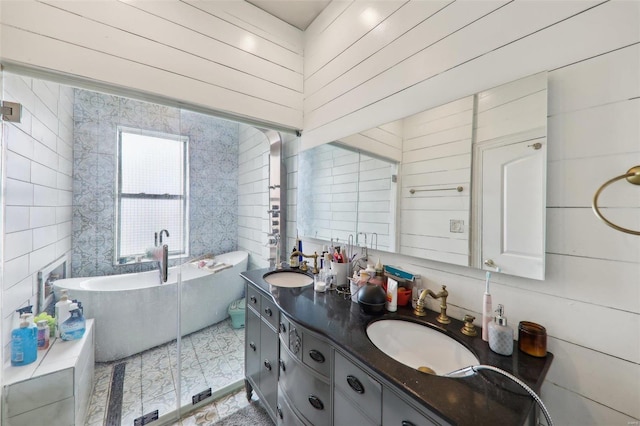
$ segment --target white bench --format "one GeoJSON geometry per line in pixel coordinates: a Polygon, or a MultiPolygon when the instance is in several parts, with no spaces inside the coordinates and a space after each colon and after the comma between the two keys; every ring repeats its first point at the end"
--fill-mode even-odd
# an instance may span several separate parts
{"type": "Polygon", "coordinates": [[[84,425],[93,386],[94,368],[94,321],[90,318],[86,323],[86,330],[82,339],[71,341],[54,340],[47,351],[38,351],[38,357],[35,362],[26,366],[16,367],[7,364],[4,369],[4,382],[2,423],[12,426],[28,426],[48,424],[55,418],[55,425],[84,425]]]}

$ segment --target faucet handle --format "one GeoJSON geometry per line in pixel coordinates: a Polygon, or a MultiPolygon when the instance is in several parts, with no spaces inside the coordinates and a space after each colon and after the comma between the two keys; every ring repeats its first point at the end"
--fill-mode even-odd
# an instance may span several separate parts
{"type": "Polygon", "coordinates": [[[478,335],[477,331],[473,323],[475,319],[475,317],[471,315],[467,314],[465,314],[464,319],[464,325],[461,331],[464,334],[473,337],[478,335]]]}

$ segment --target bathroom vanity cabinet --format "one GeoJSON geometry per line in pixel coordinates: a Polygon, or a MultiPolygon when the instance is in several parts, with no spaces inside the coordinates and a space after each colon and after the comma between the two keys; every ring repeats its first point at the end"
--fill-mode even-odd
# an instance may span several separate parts
{"type": "MultiPolygon", "coordinates": [[[[374,347],[366,335],[367,324],[379,317],[362,314],[358,305],[331,292],[316,294],[310,286],[295,289],[271,286],[261,279],[267,270],[254,270],[241,274],[246,280],[247,308],[245,329],[246,337],[246,388],[248,398],[255,391],[275,423],[279,425],[310,425],[315,426],[344,425],[461,425],[528,424],[533,418],[534,402],[526,393],[499,375],[486,375],[455,379],[421,373],[390,358],[374,347]]],[[[463,323],[452,318],[448,331],[474,350],[481,364],[493,365],[514,374],[538,392],[553,357],[535,358],[517,351],[509,358],[492,353],[482,339],[465,336],[460,332],[463,323]]],[[[403,308],[388,317],[417,321],[409,308],[403,308]]]]}
{"type": "Polygon", "coordinates": [[[271,298],[261,294],[256,288],[250,286],[247,290],[247,305],[245,323],[245,384],[249,399],[254,390],[264,404],[271,417],[275,419],[275,412],[277,404],[277,390],[279,351],[277,326],[280,314],[277,307],[271,298]]]}
{"type": "Polygon", "coordinates": [[[262,294],[253,284],[247,284],[248,306],[245,325],[246,376],[245,380],[248,399],[254,390],[264,402],[271,417],[279,425],[301,425],[325,426],[353,424],[364,425],[394,424],[413,425],[431,425],[446,424],[431,421],[430,417],[412,407],[389,388],[384,390],[381,382],[373,372],[367,372],[364,367],[335,348],[328,340],[293,321],[280,312],[269,296],[262,294]],[[385,412],[386,423],[382,421],[385,412]]]}

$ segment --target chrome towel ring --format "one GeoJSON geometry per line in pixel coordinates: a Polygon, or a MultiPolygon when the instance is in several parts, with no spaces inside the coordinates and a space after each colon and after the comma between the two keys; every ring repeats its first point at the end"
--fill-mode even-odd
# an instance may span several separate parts
{"type": "Polygon", "coordinates": [[[592,203],[592,208],[596,216],[606,224],[615,229],[622,232],[634,235],[640,235],[640,231],[631,230],[617,225],[605,218],[600,211],[597,204],[598,198],[602,191],[609,185],[617,181],[625,178],[628,182],[636,185],[640,185],[640,165],[628,169],[627,173],[613,178],[601,185],[594,195],[592,203]]]}

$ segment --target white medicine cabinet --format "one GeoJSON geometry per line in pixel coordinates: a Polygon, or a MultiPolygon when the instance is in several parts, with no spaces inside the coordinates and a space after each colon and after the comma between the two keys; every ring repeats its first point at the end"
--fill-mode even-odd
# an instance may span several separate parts
{"type": "MultiPolygon", "coordinates": [[[[345,242],[348,234],[355,234],[361,244],[362,232],[377,232],[381,250],[431,260],[493,271],[540,280],[544,280],[545,262],[547,122],[547,72],[542,72],[376,127],[300,153],[300,165],[317,165],[303,168],[307,173],[326,163],[321,180],[325,188],[334,185],[338,190],[321,191],[311,198],[308,191],[298,194],[298,224],[301,236],[324,239],[337,238],[345,242]],[[347,182],[344,171],[346,158],[357,158],[365,154],[389,161],[392,172],[380,177],[375,190],[385,190],[385,196],[379,201],[380,192],[371,192],[371,184],[357,175],[347,182]],[[384,200],[383,222],[377,223],[373,214],[363,215],[356,202],[363,199],[374,203],[377,209],[384,200]],[[346,199],[347,188],[353,193],[346,199]],[[330,231],[323,232],[323,223],[330,231]],[[345,208],[349,201],[354,207],[345,208]]],[[[298,190],[304,189],[307,177],[298,175],[298,190]]],[[[321,176],[313,176],[316,184],[321,176]]]]}
{"type": "Polygon", "coordinates": [[[477,232],[474,239],[472,266],[490,270],[499,270],[506,274],[542,280],[545,274],[546,174],[547,144],[546,126],[547,106],[547,73],[541,73],[478,94],[474,146],[475,186],[473,197],[477,202],[474,208],[474,218],[477,232]]]}

